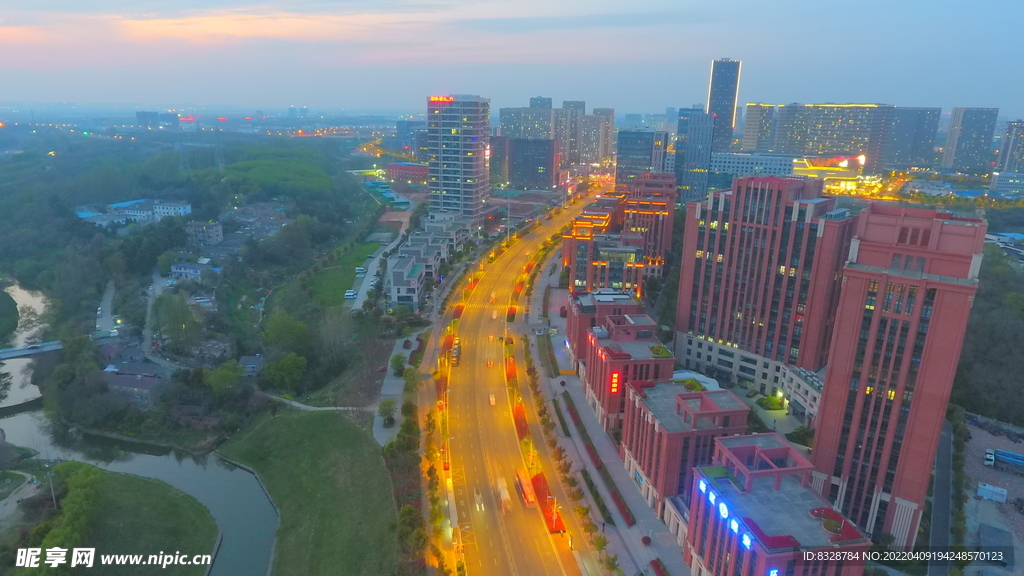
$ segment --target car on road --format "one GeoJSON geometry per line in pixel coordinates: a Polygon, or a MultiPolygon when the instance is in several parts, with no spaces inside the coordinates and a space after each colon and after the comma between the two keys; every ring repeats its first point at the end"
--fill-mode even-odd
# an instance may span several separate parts
{"type": "Polygon", "coordinates": [[[543,335],[545,334],[545,330],[543,329],[535,329],[535,334],[538,335],[543,335]]]}
{"type": "Polygon", "coordinates": [[[495,336],[492,334],[490,334],[488,338],[490,342],[494,342],[495,336]]]}
{"type": "Polygon", "coordinates": [[[487,358],[487,367],[490,368],[494,366],[494,362],[493,358],[487,358]]]}
{"type": "Polygon", "coordinates": [[[32,350],[39,349],[41,345],[37,344],[33,344],[28,346],[27,345],[27,349],[32,350]]]}
{"type": "Polygon", "coordinates": [[[154,290],[154,286],[152,285],[150,285],[147,289],[148,291],[152,291],[154,290]]]}
{"type": "Polygon", "coordinates": [[[96,316],[98,317],[102,316],[102,309],[98,307],[96,316]]]}
{"type": "Polygon", "coordinates": [[[489,402],[491,406],[495,406],[496,404],[495,394],[490,394],[489,397],[489,402]]]}
{"type": "Polygon", "coordinates": [[[497,310],[492,311],[491,319],[493,320],[496,320],[497,318],[497,310]]]}
{"type": "Polygon", "coordinates": [[[357,296],[357,292],[353,290],[347,290],[344,295],[345,300],[346,299],[355,299],[357,296]]]}
{"type": "Polygon", "coordinates": [[[474,490],[474,496],[476,508],[479,512],[484,510],[484,504],[483,500],[482,495],[478,488],[474,490]]]}

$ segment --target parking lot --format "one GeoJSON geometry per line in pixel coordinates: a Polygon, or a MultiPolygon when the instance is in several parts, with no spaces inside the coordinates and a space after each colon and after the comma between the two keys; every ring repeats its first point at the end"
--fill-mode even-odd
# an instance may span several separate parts
{"type": "Polygon", "coordinates": [[[1015,498],[1024,498],[1024,476],[984,466],[985,449],[1001,449],[1024,454],[1024,442],[1015,443],[1004,435],[997,436],[975,426],[969,426],[971,437],[965,448],[966,470],[970,481],[967,488],[970,499],[965,507],[968,515],[968,528],[967,543],[972,544],[977,542],[978,523],[984,523],[1014,531],[1015,556],[1019,559],[1014,573],[1024,573],[1024,515],[1017,511],[1012,503],[1015,498]],[[976,499],[977,488],[979,481],[1006,489],[1008,493],[1007,502],[1002,504],[976,499]]]}

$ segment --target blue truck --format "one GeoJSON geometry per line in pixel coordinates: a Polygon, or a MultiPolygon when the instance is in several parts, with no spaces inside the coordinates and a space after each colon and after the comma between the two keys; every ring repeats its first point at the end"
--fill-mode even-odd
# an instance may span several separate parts
{"type": "Polygon", "coordinates": [[[1024,455],[1000,449],[986,449],[984,465],[991,466],[997,469],[1014,473],[1020,475],[1024,475],[1024,455]]]}

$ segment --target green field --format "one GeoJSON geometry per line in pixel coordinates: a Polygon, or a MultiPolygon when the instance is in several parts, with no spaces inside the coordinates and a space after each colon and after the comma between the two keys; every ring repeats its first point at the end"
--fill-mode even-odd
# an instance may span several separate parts
{"type": "MultiPolygon", "coordinates": [[[[310,285],[313,291],[313,297],[320,304],[324,306],[339,306],[345,303],[344,292],[352,288],[356,278],[355,267],[361,266],[366,267],[367,257],[379,248],[379,243],[363,243],[350,250],[343,252],[335,263],[317,273],[311,278],[310,285]]],[[[373,271],[369,269],[367,279],[373,271]]]]}
{"type": "MultiPolygon", "coordinates": [[[[213,554],[219,529],[209,511],[195,499],[163,482],[122,473],[104,472],[100,493],[100,501],[94,524],[86,546],[96,548],[96,554],[158,554],[162,551],[170,553],[177,551],[190,556],[213,554]]],[[[163,569],[151,569],[147,572],[179,576],[203,576],[208,566],[180,566],[170,565],[163,569]]],[[[141,573],[138,566],[103,566],[103,573],[113,575],[132,575],[141,573]]]]}
{"type": "Polygon", "coordinates": [[[396,514],[391,482],[378,446],[371,435],[343,416],[332,412],[301,412],[289,410],[263,419],[238,433],[219,450],[223,455],[254,468],[281,512],[273,569],[274,576],[356,574],[368,576],[394,574],[396,559],[396,514]]]}

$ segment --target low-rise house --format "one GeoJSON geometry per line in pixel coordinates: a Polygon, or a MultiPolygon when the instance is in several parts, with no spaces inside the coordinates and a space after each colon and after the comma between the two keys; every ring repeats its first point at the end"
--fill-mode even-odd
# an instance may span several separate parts
{"type": "Polygon", "coordinates": [[[166,382],[163,378],[149,376],[112,373],[106,373],[108,389],[112,392],[127,397],[130,403],[144,410],[151,408],[159,397],[163,390],[166,382]]]}
{"type": "Polygon", "coordinates": [[[389,306],[394,307],[400,305],[408,306],[413,312],[419,310],[419,304],[425,295],[425,286],[426,274],[425,267],[417,262],[412,256],[398,254],[400,255],[390,257],[387,262],[387,273],[385,281],[385,293],[389,306]]]}
{"type": "Polygon", "coordinates": [[[239,363],[244,369],[244,374],[247,376],[255,376],[259,374],[265,366],[266,362],[265,358],[258,354],[254,356],[243,356],[239,359],[239,363]]]}
{"type": "Polygon", "coordinates": [[[224,240],[223,228],[220,222],[209,222],[193,221],[186,224],[185,229],[189,239],[190,244],[201,247],[216,245],[224,240]]]}

